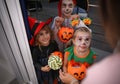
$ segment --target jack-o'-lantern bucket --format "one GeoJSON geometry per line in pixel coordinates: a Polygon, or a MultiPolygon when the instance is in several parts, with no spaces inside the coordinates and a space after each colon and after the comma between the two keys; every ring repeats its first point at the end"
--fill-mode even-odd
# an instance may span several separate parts
{"type": "Polygon", "coordinates": [[[72,37],[74,32],[74,29],[73,28],[65,27],[61,27],[59,31],[58,32],[58,38],[59,38],[61,42],[65,43],[69,41],[72,37]]]}
{"type": "Polygon", "coordinates": [[[85,78],[86,74],[86,66],[85,68],[84,64],[82,64],[79,66],[74,66],[67,64],[69,65],[68,68],[68,73],[69,73],[74,76],[77,80],[81,80],[85,78]]]}

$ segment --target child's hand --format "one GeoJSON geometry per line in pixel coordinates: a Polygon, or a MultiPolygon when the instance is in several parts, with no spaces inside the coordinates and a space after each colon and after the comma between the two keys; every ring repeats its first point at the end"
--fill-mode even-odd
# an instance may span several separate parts
{"type": "Polygon", "coordinates": [[[47,65],[43,67],[41,67],[41,70],[45,72],[49,72],[50,71],[50,67],[47,65]]]}
{"type": "Polygon", "coordinates": [[[79,19],[81,17],[77,14],[74,14],[73,16],[72,14],[70,20],[79,19]]]}
{"type": "Polygon", "coordinates": [[[80,83],[76,80],[78,79],[76,79],[71,75],[68,73],[62,72],[60,69],[59,74],[59,76],[62,82],[66,84],[78,84],[80,83]]]}
{"type": "Polygon", "coordinates": [[[61,27],[63,22],[64,22],[64,18],[60,17],[57,17],[55,20],[55,25],[57,28],[61,27]]]}

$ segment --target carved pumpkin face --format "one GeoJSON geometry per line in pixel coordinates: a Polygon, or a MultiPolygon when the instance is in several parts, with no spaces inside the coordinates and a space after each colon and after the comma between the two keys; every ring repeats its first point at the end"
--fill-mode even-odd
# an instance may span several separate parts
{"type": "Polygon", "coordinates": [[[60,28],[60,30],[58,32],[58,36],[60,40],[61,41],[65,43],[69,41],[72,37],[74,32],[74,29],[73,28],[64,27],[60,28]]]}
{"type": "Polygon", "coordinates": [[[75,66],[69,65],[68,68],[68,73],[69,73],[75,77],[76,79],[81,80],[84,78],[85,78],[86,74],[86,68],[83,64],[79,66],[75,66]]]}

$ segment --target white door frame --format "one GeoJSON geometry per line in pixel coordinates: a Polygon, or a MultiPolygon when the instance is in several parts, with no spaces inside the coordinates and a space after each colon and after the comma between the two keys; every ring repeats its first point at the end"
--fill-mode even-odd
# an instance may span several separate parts
{"type": "Polygon", "coordinates": [[[28,42],[26,33],[25,28],[25,26],[23,20],[22,12],[21,12],[19,0],[0,0],[0,17],[4,30],[10,46],[11,48],[11,50],[13,54],[14,55],[10,57],[12,60],[9,61],[13,62],[11,61],[14,60],[16,63],[16,67],[15,65],[11,65],[15,68],[13,69],[20,84],[26,83],[33,84],[38,84],[37,81],[36,75],[35,72],[33,63],[31,54],[28,42]],[[16,69],[18,70],[15,70],[16,69]]]}

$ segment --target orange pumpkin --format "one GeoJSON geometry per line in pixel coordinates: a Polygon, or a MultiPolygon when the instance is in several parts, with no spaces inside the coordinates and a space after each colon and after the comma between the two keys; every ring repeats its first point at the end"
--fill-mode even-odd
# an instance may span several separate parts
{"type": "Polygon", "coordinates": [[[56,51],[52,53],[53,55],[58,56],[63,60],[63,56],[62,52],[58,51],[56,51]]]}
{"type": "Polygon", "coordinates": [[[86,66],[85,68],[84,64],[80,64],[79,66],[72,66],[72,65],[69,61],[68,66],[68,73],[69,73],[74,76],[77,80],[81,80],[85,78],[86,74],[86,66]]]}
{"type": "Polygon", "coordinates": [[[60,40],[61,41],[65,43],[69,41],[72,37],[74,32],[74,29],[72,28],[65,27],[61,27],[59,31],[58,32],[58,36],[60,40]]]}

